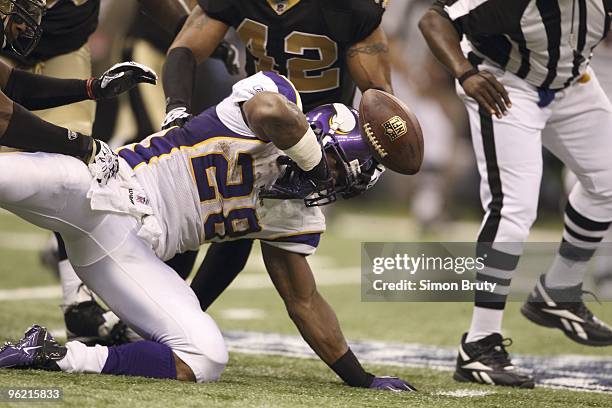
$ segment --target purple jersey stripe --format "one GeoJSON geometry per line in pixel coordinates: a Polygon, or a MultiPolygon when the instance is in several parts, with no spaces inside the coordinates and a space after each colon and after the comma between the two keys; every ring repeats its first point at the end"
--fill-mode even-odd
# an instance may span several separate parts
{"type": "Polygon", "coordinates": [[[120,150],[118,154],[133,168],[143,163],[149,163],[152,159],[171,152],[175,148],[179,148],[182,146],[192,146],[212,138],[221,136],[225,137],[245,139],[253,140],[253,137],[241,135],[230,130],[222,123],[217,115],[215,107],[213,106],[200,114],[187,123],[183,128],[178,128],[172,129],[164,135],[151,138],[149,146],[145,146],[141,144],[134,145],[133,149],[129,148],[124,148],[120,150]]]}
{"type": "Polygon", "coordinates": [[[293,86],[288,79],[274,72],[268,71],[263,71],[263,74],[272,80],[278,88],[278,92],[286,97],[290,101],[298,105],[298,96],[293,86]]]}
{"type": "Polygon", "coordinates": [[[285,237],[281,237],[276,239],[263,239],[263,241],[280,242],[295,243],[304,244],[312,247],[317,248],[319,244],[321,233],[305,233],[307,234],[293,235],[285,237]]]}

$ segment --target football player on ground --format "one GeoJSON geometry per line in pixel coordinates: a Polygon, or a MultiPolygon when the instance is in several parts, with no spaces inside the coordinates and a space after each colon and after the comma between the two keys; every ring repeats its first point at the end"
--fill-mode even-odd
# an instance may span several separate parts
{"type": "MultiPolygon", "coordinates": [[[[248,1],[226,0],[200,0],[169,50],[163,73],[163,85],[167,99],[167,115],[163,127],[182,125],[190,118],[194,73],[197,65],[209,56],[232,26],[246,47],[247,55],[246,72],[250,75],[262,70],[275,71],[286,76],[294,83],[301,96],[306,111],[325,103],[340,102],[351,106],[355,92],[355,82],[362,91],[375,87],[391,93],[391,86],[387,39],[380,25],[386,1],[370,0],[333,0],[327,1],[301,0],[258,0],[248,1]]],[[[240,240],[228,243],[212,244],[192,284],[202,306],[205,311],[245,266],[253,241],[240,240]]]]}
{"type": "MultiPolygon", "coordinates": [[[[40,42],[36,47],[32,42],[19,41],[20,46],[2,53],[3,58],[8,64],[32,73],[38,73],[57,78],[76,78],[85,79],[91,77],[91,58],[87,43],[89,36],[97,29],[100,0],[54,0],[46,2],[48,7],[40,23],[41,30],[35,31],[40,42]]],[[[98,343],[121,343],[127,341],[126,328],[113,313],[105,310],[98,304],[90,291],[78,278],[69,262],[62,240],[57,236],[58,248],[46,262],[57,268],[62,286],[64,319],[66,324],[68,339],[77,339],[89,344],[98,343]]],[[[86,100],[82,102],[40,111],[36,113],[40,118],[61,127],[65,127],[84,135],[91,135],[95,112],[94,101],[86,100]]],[[[149,23],[155,22],[157,31],[173,38],[180,29],[187,18],[187,13],[181,0],[137,0],[142,9],[150,18],[149,23]]],[[[39,9],[43,9],[46,1],[38,0],[14,0],[15,5],[39,5],[39,9]]]]}
{"type": "Polygon", "coordinates": [[[318,204],[333,202],[338,194],[347,198],[358,195],[374,185],[383,170],[372,157],[359,129],[357,112],[339,103],[318,108],[311,116],[312,124],[324,124],[315,132],[301,111],[300,97],[289,80],[273,72],[261,72],[236,84],[231,95],[218,105],[203,112],[181,128],[175,127],[119,150],[119,175],[103,186],[93,179],[79,160],[65,155],[41,153],[0,154],[0,206],[43,228],[59,231],[78,276],[125,322],[147,340],[119,346],[88,346],[73,340],[64,347],[57,344],[45,328],[33,325],[21,340],[0,349],[0,367],[25,367],[72,372],[106,373],[207,382],[218,379],[228,360],[224,340],[214,321],[201,310],[197,297],[185,282],[164,262],[179,252],[196,249],[205,242],[247,238],[260,240],[266,268],[297,327],[312,349],[350,386],[407,392],[415,389],[399,378],[374,376],[365,371],[346,343],[333,310],[318,292],[306,256],[314,253],[326,224],[318,204]],[[17,171],[19,179],[10,176],[17,171]]]}
{"type": "Polygon", "coordinates": [[[609,32],[612,0],[550,1],[523,0],[517,1],[495,0],[438,0],[420,21],[420,27],[433,52],[459,82],[457,89],[468,111],[481,181],[482,204],[486,212],[478,239],[478,254],[485,258],[486,268],[476,276],[478,281],[496,283],[494,293],[476,291],[471,327],[462,337],[454,376],[455,380],[528,388],[533,388],[535,379],[515,369],[506,350],[508,343],[501,335],[502,319],[512,277],[531,227],[536,218],[542,170],[542,145],[546,146],[576,174],[578,181],[571,191],[565,211],[563,239],[550,270],[541,276],[521,311],[526,318],[540,326],[560,329],[569,338],[581,344],[592,346],[612,345],[612,329],[595,317],[582,300],[582,286],[588,262],[597,248],[612,220],[612,139],[608,136],[612,123],[612,107],[589,64],[592,51],[609,32]]]}

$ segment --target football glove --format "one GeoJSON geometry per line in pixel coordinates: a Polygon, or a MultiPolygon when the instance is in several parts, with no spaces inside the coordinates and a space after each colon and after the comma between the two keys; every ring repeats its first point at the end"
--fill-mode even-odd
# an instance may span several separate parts
{"type": "Polygon", "coordinates": [[[285,166],[281,175],[270,187],[261,189],[259,193],[259,198],[272,199],[303,199],[306,206],[317,206],[330,204],[336,201],[336,196],[333,189],[334,182],[330,175],[325,156],[319,165],[309,172],[302,171],[292,159],[287,156],[279,156],[277,160],[278,166],[285,166]]]}
{"type": "Polygon", "coordinates": [[[369,387],[370,389],[385,390],[396,392],[406,392],[417,391],[416,388],[411,385],[405,381],[397,377],[382,376],[380,377],[375,377],[372,383],[369,387]]]}
{"type": "Polygon", "coordinates": [[[177,107],[170,110],[166,115],[163,122],[162,121],[161,129],[168,129],[175,126],[181,127],[185,125],[187,122],[193,118],[193,115],[188,112],[186,107],[177,107]]]}
{"type": "Polygon", "coordinates": [[[90,172],[94,179],[101,185],[106,185],[111,178],[115,178],[117,176],[119,169],[119,163],[118,156],[110,147],[107,143],[97,139],[93,139],[93,149],[92,154],[87,164],[90,172]]]}
{"type": "Polygon", "coordinates": [[[140,83],[147,83],[155,85],[157,82],[157,74],[151,69],[144,65],[134,62],[122,62],[115,65],[102,74],[100,78],[93,78],[88,81],[87,86],[88,93],[91,99],[97,100],[115,97],[131,89],[140,83]]]}

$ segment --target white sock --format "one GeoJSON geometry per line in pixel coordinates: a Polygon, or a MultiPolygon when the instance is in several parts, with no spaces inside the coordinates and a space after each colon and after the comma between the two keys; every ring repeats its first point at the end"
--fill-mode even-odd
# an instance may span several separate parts
{"type": "Polygon", "coordinates": [[[545,287],[553,289],[562,289],[578,285],[583,282],[587,270],[588,262],[581,262],[568,259],[557,254],[549,270],[545,276],[545,287]]]}
{"type": "Polygon", "coordinates": [[[91,347],[89,347],[84,344],[77,341],[73,341],[66,343],[67,353],[65,357],[57,362],[58,365],[62,371],[70,373],[101,373],[108,357],[108,347],[98,345],[91,347]]]}
{"type": "Polygon", "coordinates": [[[61,260],[58,264],[59,272],[63,295],[63,304],[67,306],[75,303],[79,303],[93,299],[92,298],[92,294],[79,278],[68,260],[61,260]]]}
{"type": "Polygon", "coordinates": [[[475,306],[473,310],[471,325],[466,338],[466,342],[472,342],[477,341],[494,333],[501,333],[502,322],[504,310],[491,309],[475,306]]]}

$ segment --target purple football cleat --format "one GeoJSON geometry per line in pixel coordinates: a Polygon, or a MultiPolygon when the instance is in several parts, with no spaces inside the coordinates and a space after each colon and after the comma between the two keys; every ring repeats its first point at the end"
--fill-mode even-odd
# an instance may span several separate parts
{"type": "Polygon", "coordinates": [[[397,377],[382,376],[380,377],[375,377],[372,383],[369,387],[371,389],[383,390],[387,390],[395,392],[408,392],[417,391],[417,389],[405,381],[397,377]]]}
{"type": "Polygon", "coordinates": [[[56,361],[61,360],[66,354],[66,348],[58,344],[48,331],[47,329],[38,325],[34,325],[25,332],[24,337],[15,344],[8,342],[0,349],[0,368],[27,368],[40,369],[52,371],[59,371],[56,361]]]}

